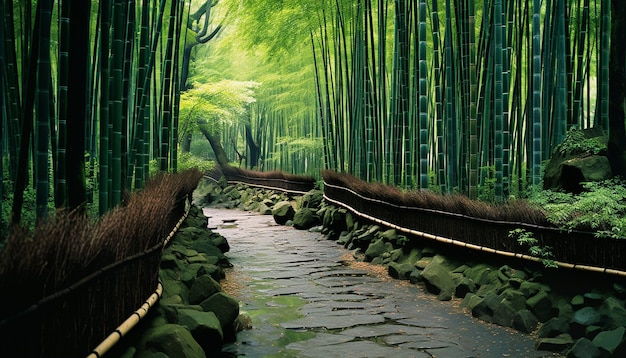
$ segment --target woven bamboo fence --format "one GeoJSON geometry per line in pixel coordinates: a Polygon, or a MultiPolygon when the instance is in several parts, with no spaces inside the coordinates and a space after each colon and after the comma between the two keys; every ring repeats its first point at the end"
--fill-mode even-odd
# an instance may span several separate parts
{"type": "Polygon", "coordinates": [[[142,305],[158,285],[158,275],[163,245],[173,228],[177,228],[186,214],[187,203],[202,174],[195,169],[174,175],[162,175],[152,179],[143,191],[131,195],[125,206],[115,209],[95,223],[91,223],[84,215],[76,213],[60,214],[54,220],[37,227],[33,234],[21,229],[11,233],[6,247],[0,253],[0,286],[2,290],[0,297],[0,357],[84,357],[142,305]]]}
{"type": "Polygon", "coordinates": [[[229,184],[244,184],[249,186],[273,190],[277,190],[294,194],[303,194],[315,188],[315,180],[313,177],[289,174],[278,171],[266,172],[253,171],[227,166],[219,166],[205,175],[212,180],[218,182],[223,176],[229,184]]]}
{"type": "Polygon", "coordinates": [[[486,206],[486,204],[473,203],[458,196],[445,197],[432,194],[422,193],[426,198],[420,201],[419,193],[410,194],[378,184],[366,183],[348,175],[325,171],[323,174],[325,199],[337,205],[345,207],[358,215],[411,234],[472,249],[508,256],[534,259],[528,255],[528,248],[519,244],[515,239],[509,237],[509,232],[516,229],[523,229],[532,233],[542,246],[551,248],[553,259],[559,266],[602,272],[626,276],[626,240],[614,238],[596,237],[594,232],[578,231],[564,231],[548,224],[540,211],[521,204],[486,206]],[[446,210],[432,208],[445,206],[446,210]],[[424,202],[433,204],[423,206],[424,202]]]}

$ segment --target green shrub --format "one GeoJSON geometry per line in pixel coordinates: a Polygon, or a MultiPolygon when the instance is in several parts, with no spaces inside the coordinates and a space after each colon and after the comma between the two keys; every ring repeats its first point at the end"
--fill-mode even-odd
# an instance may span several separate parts
{"type": "Polygon", "coordinates": [[[570,193],[558,192],[547,190],[540,191],[536,190],[531,193],[529,200],[543,209],[549,222],[565,230],[586,230],[595,231],[597,237],[626,238],[626,184],[622,181],[615,178],[600,182],[590,182],[582,184],[584,189],[580,194],[575,195],[570,193]]]}
{"type": "Polygon", "coordinates": [[[188,169],[196,168],[203,173],[207,172],[213,169],[215,162],[204,159],[190,153],[179,152],[178,161],[178,171],[181,172],[188,169]]]}

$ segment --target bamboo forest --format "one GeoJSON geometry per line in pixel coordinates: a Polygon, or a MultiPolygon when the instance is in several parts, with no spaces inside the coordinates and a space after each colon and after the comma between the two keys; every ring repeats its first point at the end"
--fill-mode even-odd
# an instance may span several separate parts
{"type": "Polygon", "coordinates": [[[70,1],[3,1],[2,5],[1,47],[2,151],[2,222],[4,228],[26,216],[30,221],[50,215],[57,208],[93,207],[92,212],[103,214],[120,203],[124,192],[141,188],[150,173],[170,171],[211,160],[261,169],[315,175],[323,168],[348,172],[368,181],[388,183],[405,188],[464,193],[471,198],[485,197],[502,201],[542,182],[542,167],[569,131],[600,127],[609,137],[614,173],[623,173],[624,125],[624,50],[618,45],[623,38],[623,5],[618,1],[563,0],[555,1],[428,1],[424,0],[300,1],[102,1],[70,6],[70,1]]]}
{"type": "Polygon", "coordinates": [[[568,357],[626,356],[626,227],[626,0],[0,0],[0,289],[0,356],[100,357],[111,348],[113,356],[217,356],[226,342],[226,356],[259,356],[254,349],[287,349],[263,356],[351,356],[316,343],[323,337],[360,347],[368,357],[367,344],[388,354],[391,348],[405,349],[406,356],[447,356],[435,349],[458,349],[456,356],[515,356],[508,344],[477,338],[483,331],[465,327],[462,339],[442,338],[443,317],[460,307],[477,319],[528,334],[506,333],[508,342],[519,342],[524,357],[540,357],[538,351],[569,352],[568,357]],[[412,289],[435,294],[438,301],[460,300],[419,324],[416,310],[400,314],[415,299],[412,289]],[[428,328],[423,348],[415,337],[359,336],[358,329],[387,329],[382,324],[393,324],[386,335],[428,328]],[[178,352],[159,338],[141,338],[163,328],[186,337],[178,352]],[[269,344],[237,343],[237,333],[262,326],[269,344]],[[367,307],[380,298],[387,300],[356,323],[332,315],[367,307]],[[384,274],[416,285],[385,289],[380,269],[384,274]],[[284,311],[265,326],[256,306],[284,311]],[[117,348],[112,347],[136,324],[139,331],[117,348]],[[345,253],[323,246],[328,240],[344,245],[345,253]],[[598,350],[595,354],[574,353],[576,346],[598,350]],[[250,277],[263,271],[261,290],[250,277]],[[224,228],[236,233],[231,249],[224,228]],[[244,274],[240,264],[259,265],[244,274]],[[335,304],[328,317],[319,313],[335,304]],[[294,286],[270,286],[289,281],[294,286]],[[196,353],[180,353],[192,346],[196,353]],[[150,324],[136,323],[146,316],[150,324]]]}

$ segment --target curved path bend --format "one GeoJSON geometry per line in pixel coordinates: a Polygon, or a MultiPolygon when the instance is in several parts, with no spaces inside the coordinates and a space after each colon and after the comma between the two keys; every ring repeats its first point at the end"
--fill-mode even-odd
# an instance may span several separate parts
{"type": "Polygon", "coordinates": [[[303,231],[275,224],[272,217],[236,210],[205,208],[205,215],[209,216],[209,226],[227,238],[231,248],[228,257],[233,266],[226,274],[224,289],[241,302],[241,310],[252,318],[252,329],[238,333],[236,342],[224,347],[223,357],[392,357],[396,358],[411,357],[547,357],[553,354],[534,350],[534,341],[531,337],[509,329],[479,321],[465,313],[458,305],[460,301],[441,302],[418,286],[389,278],[379,267],[354,261],[350,252],[318,233],[303,231]]]}

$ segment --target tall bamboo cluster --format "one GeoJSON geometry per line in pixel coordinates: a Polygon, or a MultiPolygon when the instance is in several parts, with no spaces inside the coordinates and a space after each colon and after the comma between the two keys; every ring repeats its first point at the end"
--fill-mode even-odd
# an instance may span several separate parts
{"type": "Polygon", "coordinates": [[[316,65],[318,115],[323,136],[326,167],[338,171],[346,171],[366,180],[390,183],[410,188],[430,188],[446,192],[459,191],[474,198],[488,194],[494,199],[502,200],[522,189],[522,183],[535,184],[540,181],[542,161],[546,160],[569,129],[599,126],[608,131],[608,45],[610,8],[607,2],[591,2],[587,0],[558,0],[549,2],[516,0],[360,0],[356,1],[326,0],[317,9],[317,25],[312,27],[311,45],[316,65]]]}
{"type": "Polygon", "coordinates": [[[123,192],[142,187],[148,177],[150,159],[157,159],[160,171],[176,171],[176,160],[180,66],[185,36],[183,22],[189,14],[189,4],[181,0],[139,1],[106,0],[98,1],[41,0],[35,1],[3,1],[0,6],[0,99],[2,176],[11,187],[3,189],[12,199],[12,221],[17,224],[20,220],[25,192],[35,192],[38,219],[45,217],[53,203],[56,208],[83,208],[87,202],[97,202],[101,214],[122,203],[123,192]]]}

